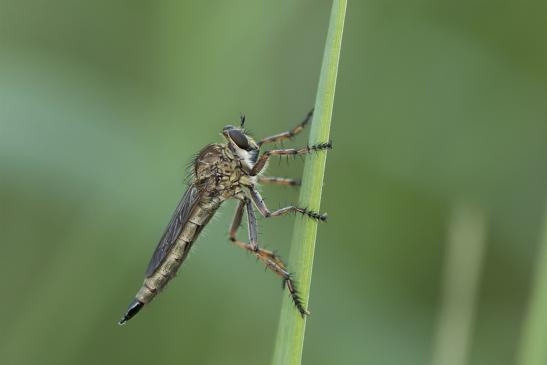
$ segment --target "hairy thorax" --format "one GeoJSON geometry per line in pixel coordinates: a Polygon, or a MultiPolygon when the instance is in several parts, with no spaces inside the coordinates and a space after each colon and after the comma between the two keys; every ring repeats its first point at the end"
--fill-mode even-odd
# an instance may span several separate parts
{"type": "Polygon", "coordinates": [[[225,145],[219,144],[211,144],[202,149],[194,161],[194,178],[204,189],[207,195],[212,198],[217,197],[223,200],[242,194],[242,187],[252,185],[252,180],[245,171],[241,160],[236,157],[225,145]]]}

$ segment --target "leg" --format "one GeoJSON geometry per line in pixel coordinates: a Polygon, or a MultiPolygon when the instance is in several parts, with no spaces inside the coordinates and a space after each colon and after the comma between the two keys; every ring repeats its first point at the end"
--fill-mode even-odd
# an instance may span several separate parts
{"type": "MultiPolygon", "coordinates": [[[[233,242],[238,246],[247,250],[257,255],[259,259],[268,258],[266,259],[270,260],[278,266],[284,269],[286,267],[283,263],[276,255],[271,252],[258,247],[255,241],[255,245],[246,243],[237,239],[237,231],[240,225],[243,214],[243,210],[246,205],[246,201],[242,201],[237,208],[229,234],[229,239],[233,242]]],[[[256,220],[249,220],[249,237],[252,242],[256,234],[256,220]]]]}
{"type": "Polygon", "coordinates": [[[252,202],[248,199],[245,200],[248,222],[248,232],[249,236],[250,246],[253,252],[257,252],[259,249],[257,241],[258,239],[257,226],[255,213],[252,204],[252,202]]]}
{"type": "Polygon", "coordinates": [[[255,204],[262,215],[266,218],[275,217],[285,215],[292,212],[297,212],[316,220],[325,221],[327,220],[327,215],[312,211],[307,209],[294,206],[289,206],[281,208],[272,212],[268,209],[264,201],[259,192],[255,189],[251,188],[250,191],[252,199],[255,204]]]}
{"type": "Polygon", "coordinates": [[[252,253],[261,261],[265,264],[265,266],[283,279],[283,283],[287,288],[296,307],[302,316],[310,314],[305,308],[290,274],[287,270],[285,265],[281,259],[272,252],[258,247],[256,240],[257,229],[256,228],[256,221],[251,201],[247,200],[239,202],[230,231],[230,240],[238,246],[252,253]],[[247,207],[249,230],[249,238],[252,243],[246,243],[237,239],[236,235],[238,227],[240,226],[244,207],[247,207]]]}
{"type": "Polygon", "coordinates": [[[303,121],[291,130],[284,132],[271,136],[264,138],[257,143],[259,147],[260,145],[267,143],[273,143],[280,142],[284,140],[289,139],[301,132],[310,121],[313,114],[313,108],[307,115],[303,121]]]}
{"type": "Polygon", "coordinates": [[[271,177],[259,176],[258,179],[258,183],[263,184],[281,185],[286,186],[300,186],[302,181],[295,179],[279,177],[271,177]]]}
{"type": "Polygon", "coordinates": [[[270,150],[263,153],[257,161],[253,167],[250,173],[251,176],[255,176],[259,174],[264,168],[270,156],[275,155],[283,156],[284,155],[288,156],[291,155],[293,156],[306,154],[317,151],[324,150],[332,148],[332,142],[327,142],[295,149],[293,148],[289,149],[270,150]]]}

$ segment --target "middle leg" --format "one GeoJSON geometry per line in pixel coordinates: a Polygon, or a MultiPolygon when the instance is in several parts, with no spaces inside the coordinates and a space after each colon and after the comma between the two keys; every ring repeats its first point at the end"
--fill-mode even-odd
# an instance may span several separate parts
{"type": "Polygon", "coordinates": [[[258,191],[254,188],[250,188],[250,193],[253,201],[260,212],[265,218],[275,217],[285,215],[291,213],[297,212],[312,218],[323,222],[327,220],[327,214],[323,214],[303,208],[294,206],[290,206],[284,207],[274,211],[270,211],[267,207],[262,197],[258,191]]]}
{"type": "Polygon", "coordinates": [[[297,179],[287,178],[282,177],[260,176],[258,178],[258,183],[263,184],[279,185],[286,186],[299,186],[301,185],[301,181],[297,179]]]}

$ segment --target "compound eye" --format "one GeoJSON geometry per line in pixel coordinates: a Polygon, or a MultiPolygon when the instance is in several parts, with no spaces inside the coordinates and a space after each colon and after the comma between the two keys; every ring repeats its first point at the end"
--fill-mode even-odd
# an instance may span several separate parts
{"type": "Polygon", "coordinates": [[[246,150],[250,150],[251,148],[248,141],[247,137],[240,131],[236,129],[233,129],[228,132],[230,137],[235,144],[240,148],[246,150]]]}

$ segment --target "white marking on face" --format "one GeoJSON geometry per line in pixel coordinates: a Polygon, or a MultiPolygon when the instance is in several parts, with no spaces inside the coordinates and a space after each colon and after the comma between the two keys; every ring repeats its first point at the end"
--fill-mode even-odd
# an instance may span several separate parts
{"type": "Polygon", "coordinates": [[[256,156],[258,152],[257,150],[255,151],[248,151],[238,148],[237,148],[236,152],[238,155],[245,163],[249,168],[253,167],[256,161],[256,156]]]}

